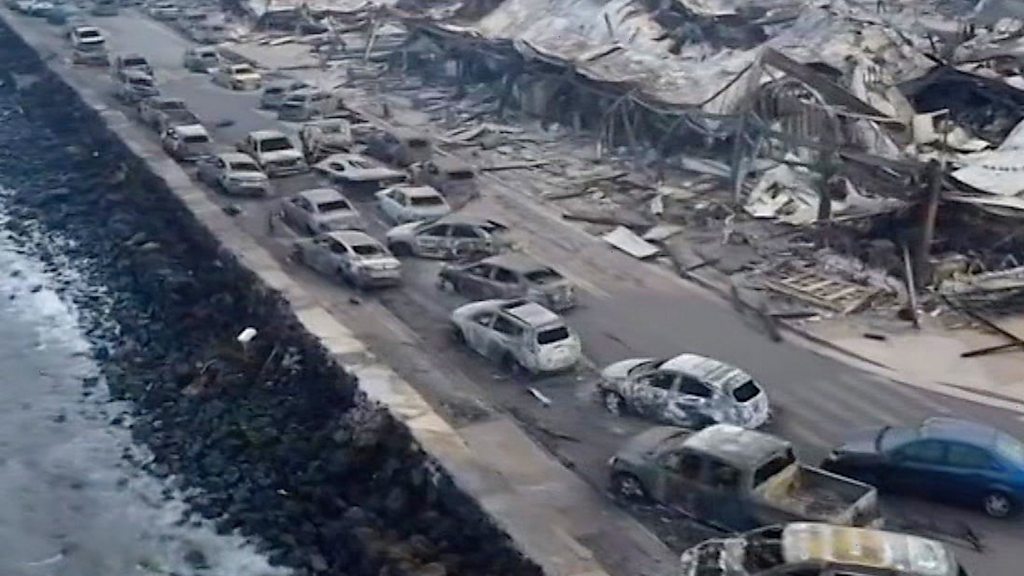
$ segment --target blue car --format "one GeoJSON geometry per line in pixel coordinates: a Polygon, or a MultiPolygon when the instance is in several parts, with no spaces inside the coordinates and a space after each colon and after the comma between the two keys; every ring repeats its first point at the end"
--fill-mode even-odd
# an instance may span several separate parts
{"type": "Polygon", "coordinates": [[[953,504],[980,508],[991,517],[1004,518],[1017,514],[1024,503],[1024,445],[1004,432],[987,425],[950,418],[930,418],[917,427],[884,427],[853,438],[836,449],[821,466],[825,469],[872,484],[882,491],[902,492],[953,504]]]}

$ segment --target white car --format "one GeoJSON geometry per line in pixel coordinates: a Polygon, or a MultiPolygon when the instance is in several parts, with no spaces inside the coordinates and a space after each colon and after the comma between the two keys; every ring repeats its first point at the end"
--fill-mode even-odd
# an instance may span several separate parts
{"type": "Polygon", "coordinates": [[[162,1],[154,3],[148,10],[151,16],[157,20],[172,21],[178,19],[181,15],[182,11],[175,3],[171,2],[162,1]]]}
{"type": "Polygon", "coordinates": [[[473,350],[513,371],[524,371],[530,375],[567,370],[579,363],[582,352],[580,340],[573,330],[568,327],[560,316],[537,303],[525,300],[488,300],[470,303],[457,308],[451,315],[452,328],[456,339],[464,342],[473,350]]]}
{"type": "Polygon", "coordinates": [[[310,240],[301,241],[296,244],[295,255],[300,262],[327,276],[339,278],[359,288],[394,285],[401,282],[401,264],[385,247],[364,232],[351,230],[324,233],[310,240]]]}
{"type": "Polygon", "coordinates": [[[712,424],[725,423],[752,429],[762,426],[768,421],[770,414],[768,397],[759,384],[746,372],[723,362],[695,354],[686,353],[667,359],[637,358],[616,362],[602,370],[598,386],[598,391],[607,409],[614,414],[631,413],[659,423],[690,428],[702,428],[712,424]]]}
{"type": "Polygon", "coordinates": [[[332,188],[318,188],[303,191],[283,200],[281,213],[282,219],[296,230],[313,235],[320,233],[341,230],[364,229],[361,214],[340,191],[332,188]]]}
{"type": "Polygon", "coordinates": [[[186,69],[192,72],[206,73],[219,68],[223,65],[220,55],[216,48],[211,46],[200,46],[187,48],[183,58],[183,64],[186,69]]]}
{"type": "Polygon", "coordinates": [[[212,143],[209,135],[204,126],[197,124],[172,127],[163,134],[161,141],[164,150],[176,160],[184,162],[194,161],[202,157],[209,156],[212,150],[212,143]]]}
{"type": "Polygon", "coordinates": [[[426,186],[396,186],[377,192],[378,206],[388,220],[396,224],[401,224],[411,222],[436,220],[450,213],[451,209],[444,197],[433,188],[426,186]]]}
{"type": "Polygon", "coordinates": [[[357,154],[339,153],[330,155],[315,165],[316,170],[325,176],[333,183],[361,185],[386,186],[404,181],[407,177],[407,173],[390,168],[373,159],[357,154]]]}
{"type": "Polygon", "coordinates": [[[225,64],[217,69],[213,74],[213,82],[219,85],[232,90],[258,90],[262,82],[262,77],[250,64],[225,64]]]}
{"type": "Polygon", "coordinates": [[[73,48],[80,50],[90,50],[105,49],[105,38],[101,30],[95,26],[79,25],[71,28],[69,35],[73,48]]]}
{"type": "Polygon", "coordinates": [[[261,94],[260,103],[260,107],[266,109],[276,109],[281,106],[287,96],[295,91],[310,88],[313,86],[304,80],[294,80],[289,82],[274,82],[264,87],[261,94]]]}
{"type": "Polygon", "coordinates": [[[337,119],[327,119],[307,123],[302,126],[299,133],[299,138],[303,153],[308,162],[315,162],[332,154],[344,152],[352,147],[353,141],[351,126],[347,120],[337,119]]]}
{"type": "Polygon", "coordinates": [[[228,152],[200,159],[197,163],[198,168],[197,175],[200,181],[219,189],[225,193],[231,195],[255,197],[264,197],[270,194],[270,183],[268,178],[251,158],[245,154],[234,152],[228,152]]]}
{"type": "Polygon", "coordinates": [[[306,172],[309,168],[302,155],[295,147],[287,136],[277,130],[262,130],[249,133],[243,141],[238,144],[237,150],[252,157],[263,171],[270,177],[282,176],[306,172]]]}

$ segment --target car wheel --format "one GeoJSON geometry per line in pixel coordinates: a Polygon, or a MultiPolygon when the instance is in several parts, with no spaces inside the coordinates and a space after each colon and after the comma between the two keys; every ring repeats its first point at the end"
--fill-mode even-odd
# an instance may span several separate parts
{"type": "Polygon", "coordinates": [[[602,402],[605,408],[612,414],[616,416],[621,416],[625,411],[625,402],[623,397],[618,393],[610,390],[602,392],[602,402]]]}
{"type": "Polygon", "coordinates": [[[624,472],[618,472],[612,476],[612,490],[618,496],[630,501],[644,501],[649,499],[649,495],[639,478],[632,474],[624,472]]]}
{"type": "Polygon", "coordinates": [[[413,252],[411,247],[408,243],[404,242],[397,242],[389,244],[389,250],[396,256],[402,257],[406,257],[411,256],[413,252]]]}
{"type": "Polygon", "coordinates": [[[994,518],[1006,518],[1014,515],[1017,511],[1017,504],[1013,497],[1006,493],[1001,491],[991,491],[983,498],[983,508],[986,514],[994,518]]]}

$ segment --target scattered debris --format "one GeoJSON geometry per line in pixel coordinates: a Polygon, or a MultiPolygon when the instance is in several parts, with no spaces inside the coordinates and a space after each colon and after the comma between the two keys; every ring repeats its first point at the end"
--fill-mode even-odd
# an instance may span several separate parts
{"type": "Polygon", "coordinates": [[[605,241],[613,246],[634,257],[640,259],[644,259],[649,258],[661,252],[660,248],[648,242],[624,226],[620,225],[610,232],[602,236],[605,241]]]}
{"type": "Polygon", "coordinates": [[[870,303],[871,299],[879,294],[880,290],[851,283],[838,278],[824,276],[814,270],[789,270],[783,268],[765,272],[760,278],[761,283],[768,289],[818,307],[832,310],[841,314],[848,314],[858,311],[870,303]]]}

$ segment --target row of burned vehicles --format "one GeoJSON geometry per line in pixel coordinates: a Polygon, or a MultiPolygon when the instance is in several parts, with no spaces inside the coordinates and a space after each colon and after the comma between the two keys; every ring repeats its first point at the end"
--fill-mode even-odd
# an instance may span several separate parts
{"type": "MultiPolygon", "coordinates": [[[[631,414],[662,424],[635,437],[608,463],[613,491],[622,498],[654,500],[737,536],[706,542],[683,556],[686,575],[870,575],[951,576],[963,573],[945,546],[928,540],[883,531],[875,484],[886,489],[910,489],[947,499],[954,493],[996,517],[1015,513],[1022,489],[1014,475],[1024,469],[1024,447],[1008,436],[975,424],[936,418],[915,429],[881,429],[867,442],[855,438],[835,451],[822,468],[799,463],[789,442],[758,430],[770,420],[771,410],[765,388],[744,370],[694,353],[667,358],[634,358],[602,369],[596,391],[606,409],[614,414],[631,414]],[[944,466],[944,478],[921,455],[937,443],[944,459],[973,447],[989,459],[944,466]],[[990,473],[970,491],[958,490],[955,474],[978,476],[978,466],[989,466],[990,473]]],[[[326,183],[280,199],[275,217],[306,237],[295,244],[294,258],[319,272],[364,290],[401,283],[401,256],[449,260],[439,271],[438,286],[473,300],[451,312],[452,335],[479,353],[526,377],[571,369],[582,357],[580,338],[561,315],[577,306],[575,286],[553,267],[514,249],[511,230],[500,222],[458,214],[449,199],[477,195],[477,175],[471,167],[436,155],[428,137],[406,131],[379,128],[346,109],[301,125],[297,144],[280,130],[252,131],[230,152],[214,152],[208,137],[181,151],[169,143],[164,146],[179,160],[196,162],[198,179],[229,195],[261,197],[272,195],[271,179],[315,170],[326,183]],[[394,225],[380,241],[366,233],[366,220],[348,196],[368,190],[373,193],[381,214],[394,225]]],[[[168,137],[168,132],[187,135],[192,117],[181,100],[151,96],[138,101],[139,117],[168,137]]],[[[279,107],[304,86],[294,83],[260,97],[263,108],[279,107]]]]}

